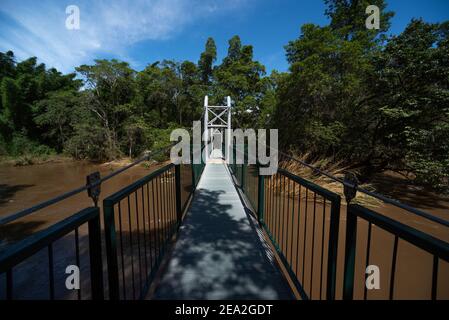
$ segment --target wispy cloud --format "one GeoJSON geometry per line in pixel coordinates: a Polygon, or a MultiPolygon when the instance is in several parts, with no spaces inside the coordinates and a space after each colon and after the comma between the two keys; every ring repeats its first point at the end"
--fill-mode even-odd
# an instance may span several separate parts
{"type": "Polygon", "coordinates": [[[90,62],[94,58],[105,56],[127,57],[127,47],[137,42],[145,40],[165,40],[180,34],[191,23],[240,8],[246,0],[175,0],[95,1],[82,0],[78,1],[52,1],[48,0],[32,1],[2,0],[0,4],[0,51],[13,50],[20,60],[35,55],[43,62],[64,72],[72,71],[75,66],[83,63],[90,62]],[[72,4],[80,7],[80,30],[69,30],[65,28],[66,13],[65,7],[72,4]]]}

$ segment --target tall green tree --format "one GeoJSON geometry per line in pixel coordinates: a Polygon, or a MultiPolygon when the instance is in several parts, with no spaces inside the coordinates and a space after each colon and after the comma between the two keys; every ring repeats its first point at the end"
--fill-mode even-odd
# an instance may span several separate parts
{"type": "Polygon", "coordinates": [[[124,121],[129,114],[133,112],[131,102],[135,92],[135,71],[130,68],[128,63],[119,61],[114,59],[110,60],[96,60],[94,65],[83,65],[75,69],[84,78],[87,89],[86,96],[88,108],[100,122],[106,138],[107,151],[109,159],[120,155],[119,136],[119,132],[124,121]]]}
{"type": "MultiPolygon", "coordinates": [[[[363,1],[325,1],[328,5],[327,13],[331,19],[329,26],[303,25],[300,37],[286,45],[287,58],[290,64],[290,73],[279,81],[277,93],[277,104],[274,120],[275,125],[283,128],[280,133],[284,148],[291,148],[317,156],[332,157],[349,165],[362,168],[365,179],[369,174],[387,169],[408,171],[414,174],[419,181],[440,187],[447,182],[448,145],[446,141],[448,119],[447,115],[448,69],[447,24],[430,24],[414,19],[400,35],[388,39],[383,33],[389,25],[390,12],[383,11],[381,18],[384,28],[377,31],[365,29],[363,11],[367,4],[363,1]]],[[[376,1],[379,8],[385,8],[384,1],[376,1]]]]}
{"type": "Polygon", "coordinates": [[[373,79],[376,85],[372,86],[371,99],[361,111],[363,118],[371,122],[359,130],[366,130],[371,138],[365,156],[371,158],[370,163],[376,160],[377,165],[409,171],[415,174],[419,180],[437,186],[442,186],[449,176],[449,110],[449,63],[448,54],[449,50],[448,23],[440,24],[432,24],[419,20],[412,20],[403,33],[390,39],[384,50],[373,61],[375,68],[373,79]]]}
{"type": "Polygon", "coordinates": [[[217,50],[215,42],[213,38],[209,37],[206,43],[204,52],[202,52],[200,58],[198,62],[198,68],[201,78],[202,84],[209,85],[211,80],[213,68],[213,64],[215,63],[217,56],[217,50]]]}
{"type": "MultiPolygon", "coordinates": [[[[326,9],[325,12],[326,16],[330,19],[330,28],[346,40],[354,40],[362,42],[369,46],[377,37],[383,35],[389,29],[391,24],[390,20],[394,16],[393,12],[387,10],[387,3],[383,0],[325,0],[326,9]],[[371,5],[376,5],[379,9],[380,19],[379,29],[375,29],[367,30],[365,22],[367,18],[366,8],[371,5]]],[[[379,40],[385,39],[382,36],[379,40]]]]}
{"type": "Polygon", "coordinates": [[[48,96],[48,97],[37,102],[35,106],[35,116],[34,120],[42,133],[42,138],[45,143],[54,147],[58,152],[62,152],[68,140],[72,135],[74,122],[78,120],[75,116],[81,102],[80,97],[76,91],[61,90],[52,92],[48,96]]]}
{"type": "Polygon", "coordinates": [[[260,62],[253,60],[253,47],[250,45],[242,45],[239,36],[235,36],[229,40],[228,54],[223,60],[222,64],[217,67],[214,72],[214,78],[216,82],[214,90],[214,97],[219,104],[224,100],[225,96],[231,96],[234,103],[234,111],[235,115],[240,122],[235,124],[238,126],[254,126],[260,113],[260,102],[264,94],[265,86],[262,80],[265,74],[265,68],[260,62]]]}

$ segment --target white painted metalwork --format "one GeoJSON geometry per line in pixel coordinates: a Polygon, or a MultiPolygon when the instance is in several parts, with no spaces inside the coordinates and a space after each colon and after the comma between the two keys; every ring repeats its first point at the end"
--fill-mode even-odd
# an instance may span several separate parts
{"type": "Polygon", "coordinates": [[[208,143],[213,141],[215,135],[220,134],[222,139],[224,139],[225,143],[225,150],[220,150],[222,151],[222,155],[226,154],[226,161],[229,162],[230,149],[231,140],[230,142],[231,134],[231,98],[228,96],[226,100],[226,105],[222,106],[208,106],[208,96],[205,96],[204,103],[205,112],[204,115],[204,133],[205,149],[206,161],[208,161],[214,149],[213,143],[208,143]],[[227,137],[225,139],[225,133],[227,133],[227,137]]]}

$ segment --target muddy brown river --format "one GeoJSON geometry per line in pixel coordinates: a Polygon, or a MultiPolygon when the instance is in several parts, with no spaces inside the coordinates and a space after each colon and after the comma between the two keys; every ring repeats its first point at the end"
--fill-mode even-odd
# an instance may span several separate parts
{"type": "MultiPolygon", "coordinates": [[[[4,165],[0,167],[0,218],[29,207],[85,184],[85,176],[95,171],[99,171],[103,177],[119,167],[93,164],[73,161],[67,162],[18,167],[4,165]]],[[[317,285],[327,279],[321,279],[320,251],[322,244],[318,239],[327,238],[328,229],[320,232],[320,222],[329,223],[330,208],[319,203],[314,207],[310,200],[306,211],[306,200],[301,198],[301,219],[307,218],[308,235],[303,238],[305,221],[298,221],[298,208],[293,210],[293,218],[289,218],[292,213],[282,210],[277,218],[267,211],[270,227],[275,226],[278,218],[282,228],[291,228],[291,234],[286,238],[281,234],[274,234],[293,270],[298,273],[298,280],[302,281],[305,276],[304,288],[310,297],[317,299],[324,298],[324,286],[317,285]],[[316,239],[312,239],[311,231],[316,228],[316,239]],[[295,229],[291,227],[299,223],[302,227],[295,229]],[[302,260],[313,262],[303,266],[302,260]],[[319,212],[325,212],[327,217],[320,216],[319,212]],[[317,254],[311,259],[312,250],[317,254]],[[316,218],[316,226],[311,225],[316,218]]],[[[414,247],[403,241],[399,240],[394,299],[429,299],[431,287],[432,256],[414,247]]],[[[92,204],[90,199],[84,192],[0,228],[0,248],[45,228],[92,204]]],[[[449,219],[449,200],[433,193],[412,187],[396,176],[387,174],[376,179],[374,183],[376,190],[444,219],[449,219]]],[[[371,249],[368,263],[378,265],[381,271],[381,289],[368,292],[367,299],[387,299],[391,270],[391,258],[394,237],[373,225],[371,237],[371,249]]],[[[16,285],[18,294],[17,298],[36,298],[48,279],[41,275],[32,277],[28,275],[43,273],[39,266],[46,261],[45,252],[36,255],[35,262],[22,266],[22,275],[17,277],[16,285]]],[[[449,233],[448,229],[389,205],[381,205],[374,210],[430,234],[449,243],[449,233]]],[[[366,253],[367,231],[367,223],[360,220],[358,224],[355,290],[354,295],[357,299],[363,298],[364,290],[364,267],[366,253]]],[[[100,202],[106,197],[144,176],[155,169],[136,166],[102,184],[100,202]]],[[[346,207],[342,206],[340,222],[337,269],[337,298],[342,298],[344,245],[346,214],[346,207]]],[[[437,297],[441,299],[449,299],[449,264],[440,260],[439,269],[437,297]]],[[[4,298],[4,275],[0,275],[0,299],[4,298]]],[[[61,269],[69,262],[65,258],[59,262],[61,269]]],[[[61,297],[72,298],[77,297],[64,295],[64,288],[60,287],[61,297]]],[[[299,197],[295,194],[289,201],[298,203],[299,197]]],[[[55,245],[55,251],[64,252],[64,244],[59,249],[55,245]]],[[[267,199],[266,208],[272,204],[267,199]]],[[[284,208],[288,208],[288,204],[283,203],[284,208]]],[[[59,278],[64,279],[63,272],[59,278]]]]}
{"type": "MultiPolygon", "coordinates": [[[[313,199],[314,193],[309,191],[306,199],[304,187],[300,199],[298,192],[288,197],[278,191],[281,183],[288,187],[278,176],[277,180],[270,179],[265,191],[269,198],[265,206],[267,225],[299,282],[303,284],[306,294],[313,299],[325,299],[327,254],[330,219],[330,206],[328,201],[323,207],[324,200],[318,196],[316,203],[313,199]]],[[[354,299],[389,299],[392,273],[394,269],[394,281],[392,299],[431,299],[433,255],[399,238],[395,266],[393,267],[393,257],[394,235],[372,224],[369,251],[367,251],[368,243],[368,222],[358,217],[357,224],[354,289],[354,299]],[[368,290],[365,298],[365,269],[368,264],[378,266],[380,273],[380,289],[368,290]]],[[[381,181],[386,184],[380,185],[379,177],[376,182],[377,186],[401,196],[403,202],[411,201],[416,207],[441,218],[448,219],[449,202],[445,198],[433,193],[408,186],[401,190],[395,182],[400,183],[387,174],[381,181]]],[[[388,204],[381,204],[370,209],[449,243],[449,228],[440,225],[388,204]]],[[[336,280],[336,299],[342,299],[344,266],[344,256],[346,225],[346,205],[342,203],[340,215],[336,280]]],[[[439,259],[436,295],[437,299],[449,299],[449,263],[439,259]]]]}
{"type": "MultiPolygon", "coordinates": [[[[87,175],[96,171],[100,172],[102,177],[120,168],[112,165],[98,165],[84,162],[70,161],[69,162],[51,163],[28,166],[16,166],[4,165],[0,166],[0,218],[32,206],[78,187],[85,185],[87,175]]],[[[87,196],[87,192],[83,192],[7,225],[7,228],[0,229],[0,246],[18,240],[23,237],[45,228],[77,212],[82,209],[92,205],[91,199],[87,196]]],[[[154,168],[147,168],[138,165],[122,173],[103,183],[101,187],[101,194],[99,204],[106,197],[151,172],[154,168]]]]}

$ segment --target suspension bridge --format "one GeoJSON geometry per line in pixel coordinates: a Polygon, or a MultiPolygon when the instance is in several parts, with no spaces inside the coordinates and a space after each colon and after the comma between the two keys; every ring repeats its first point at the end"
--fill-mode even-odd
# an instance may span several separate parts
{"type": "MultiPolygon", "coordinates": [[[[274,175],[266,176],[260,174],[261,164],[238,164],[231,162],[237,151],[230,139],[223,139],[226,129],[231,129],[232,110],[230,97],[225,106],[209,106],[206,96],[201,129],[207,139],[213,135],[221,136],[223,142],[216,145],[202,144],[192,149],[207,155],[199,164],[167,164],[113,194],[101,199],[101,184],[133,166],[152,158],[156,153],[148,154],[131,164],[104,177],[96,173],[89,175],[85,185],[15,214],[0,219],[2,228],[75,195],[86,191],[94,204],[47,228],[9,245],[0,251],[0,299],[21,299],[29,277],[38,277],[40,289],[38,299],[107,299],[118,300],[141,299],[328,299],[370,299],[372,295],[365,286],[365,268],[373,262],[380,261],[386,273],[382,277],[381,299],[398,299],[403,286],[399,271],[413,263],[415,257],[398,253],[405,243],[428,256],[428,266],[419,291],[429,299],[447,299],[449,244],[437,237],[353,201],[357,192],[365,193],[439,228],[449,228],[448,221],[360,187],[349,175],[343,180],[284,154],[289,159],[342,184],[346,202],[343,206],[341,196],[281,167],[274,175]],[[69,291],[64,287],[67,276],[64,271],[68,264],[74,264],[80,268],[81,289],[69,291]],[[391,238],[391,251],[375,261],[374,244],[381,230],[391,238]],[[55,249],[61,241],[63,250],[55,249]]],[[[156,152],[166,153],[168,148],[156,152]]]]}

